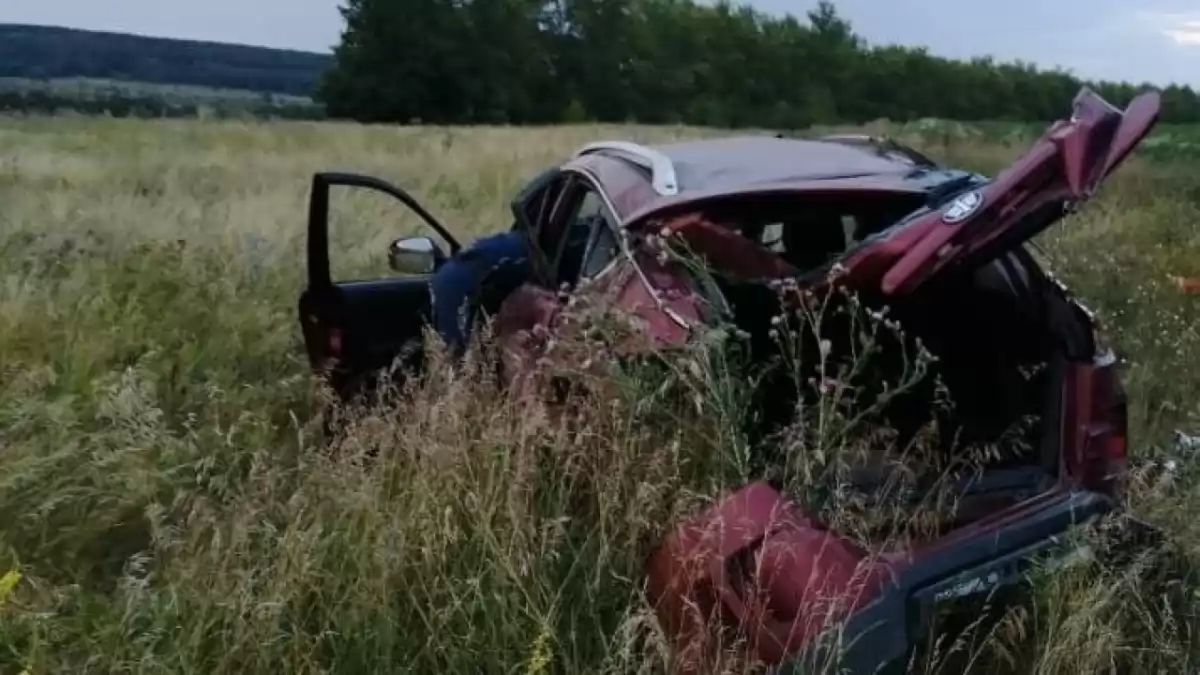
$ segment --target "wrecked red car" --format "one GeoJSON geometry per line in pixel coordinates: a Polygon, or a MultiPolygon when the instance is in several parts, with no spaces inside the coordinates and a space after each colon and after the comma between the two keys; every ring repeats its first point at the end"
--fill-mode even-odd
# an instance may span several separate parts
{"type": "MultiPolygon", "coordinates": [[[[648,592],[678,655],[678,673],[699,672],[716,624],[746,637],[745,648],[763,663],[781,668],[828,656],[831,647],[819,630],[832,619],[841,625],[837,660],[851,673],[903,668],[939,603],[1012,585],[1037,558],[1061,549],[1071,528],[1119,509],[1127,450],[1126,404],[1113,352],[1100,346],[1092,315],[1040,266],[1026,244],[1089,199],[1156,124],[1160,95],[1144,92],[1121,111],[1085,88],[1076,98],[1069,119],[1056,123],[1013,163],[994,178],[944,166],[897,143],[856,136],[819,138],[741,137],[688,141],[652,147],[622,142],[595,143],[537,178],[511,204],[516,223],[540,254],[536,277],[498,303],[494,327],[513,383],[537,367],[565,305],[564,286],[636,318],[645,338],[637,349],[667,349],[687,342],[719,315],[741,327],[760,351],[769,351],[772,321],[782,310],[778,284],[815,292],[835,286],[853,289],[868,306],[884,306],[937,357],[941,375],[954,398],[956,434],[987,442],[1027,415],[1039,421],[1024,431],[1024,449],[961,482],[961,497],[981,504],[927,542],[916,542],[876,556],[820,524],[778,486],[765,482],[741,487],[670,534],[648,558],[648,592]],[[701,289],[691,274],[661,256],[663,240],[682,241],[723,282],[701,289]]],[[[428,274],[459,246],[450,233],[400,189],[362,175],[322,174],[315,178],[309,222],[309,283],[298,308],[310,358],[346,397],[362,389],[367,376],[407,354],[404,368],[420,368],[422,330],[429,311],[428,274]],[[334,284],[329,275],[327,230],[329,189],[338,184],[387,191],[417,211],[449,250],[424,237],[400,241],[418,275],[334,284]]]]}

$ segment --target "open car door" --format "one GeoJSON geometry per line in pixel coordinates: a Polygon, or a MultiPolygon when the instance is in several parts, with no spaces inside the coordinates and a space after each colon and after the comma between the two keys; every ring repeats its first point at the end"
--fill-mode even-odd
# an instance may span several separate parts
{"type": "Polygon", "coordinates": [[[389,195],[414,212],[448,244],[450,256],[460,250],[460,244],[423,208],[405,191],[378,178],[344,173],[320,173],[313,177],[310,197],[307,236],[308,283],[299,300],[299,315],[307,352],[314,369],[327,375],[332,386],[342,400],[346,401],[374,391],[378,373],[392,365],[399,356],[406,356],[400,373],[418,364],[423,355],[422,343],[423,330],[430,317],[429,277],[447,254],[430,241],[427,253],[430,264],[421,273],[365,280],[335,282],[331,275],[329,249],[329,212],[331,187],[340,186],[371,190],[389,195]]]}
{"type": "Polygon", "coordinates": [[[986,186],[957,196],[944,210],[920,216],[910,229],[923,233],[885,273],[881,286],[886,295],[909,293],[943,268],[984,264],[1003,251],[1039,234],[1093,195],[1100,185],[1147,135],[1158,121],[1161,101],[1158,92],[1146,92],[1133,99],[1124,111],[1113,106],[1087,87],[1076,96],[1070,120],[1057,122],[1023,155],[986,186]]]}

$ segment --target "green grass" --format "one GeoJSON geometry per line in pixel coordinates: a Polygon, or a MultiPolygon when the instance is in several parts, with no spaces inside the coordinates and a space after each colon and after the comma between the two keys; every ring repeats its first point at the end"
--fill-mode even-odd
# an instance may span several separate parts
{"type": "MultiPolygon", "coordinates": [[[[526,178],[589,139],[626,135],[645,140],[713,132],[681,128],[412,129],[327,124],[0,118],[0,573],[18,571],[21,579],[0,600],[0,673],[461,672],[657,673],[665,670],[666,645],[640,594],[642,556],[676,521],[747,474],[721,411],[737,406],[728,377],[706,360],[680,403],[636,376],[620,381],[605,409],[586,411],[572,434],[539,411],[504,398],[482,372],[435,376],[399,408],[370,413],[341,444],[323,449],[316,412],[322,402],[304,359],[294,307],[304,271],[302,241],[309,175],[325,168],[375,173],[410,189],[466,239],[508,225],[507,198],[526,178]]],[[[1060,276],[1103,318],[1108,334],[1128,359],[1134,451],[1139,458],[1167,456],[1174,429],[1200,430],[1200,345],[1197,298],[1177,292],[1169,276],[1200,273],[1200,180],[1188,164],[1156,156],[1133,160],[1085,212],[1038,239],[1060,276]]],[[[1170,610],[1138,567],[1060,577],[1041,586],[1036,603],[1009,616],[979,657],[976,672],[1194,672],[1198,662],[1189,603],[1170,610]]],[[[382,199],[339,197],[335,202],[335,268],[342,277],[382,273],[385,242],[420,225],[382,199]]],[[[1171,485],[1138,483],[1132,497],[1135,512],[1165,528],[1185,556],[1199,554],[1197,463],[1184,457],[1171,485]]],[[[935,155],[993,171],[1017,150],[997,140],[917,139],[935,155]]]]}

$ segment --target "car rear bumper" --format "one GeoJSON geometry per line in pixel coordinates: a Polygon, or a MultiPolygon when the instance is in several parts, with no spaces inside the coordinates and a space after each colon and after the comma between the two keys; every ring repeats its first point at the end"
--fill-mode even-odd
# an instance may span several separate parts
{"type": "Polygon", "coordinates": [[[698,660],[714,649],[713,641],[734,633],[760,662],[779,673],[818,672],[831,665],[851,675],[885,672],[903,667],[914,648],[928,634],[936,613],[948,603],[981,598],[1021,583],[1032,571],[1070,564],[1089,552],[1070,536],[1075,527],[1114,511],[1116,502],[1102,494],[1080,490],[1053,489],[956,531],[924,547],[870,556],[843,538],[820,528],[769,485],[758,482],[731,495],[668,537],[649,559],[649,594],[677,655],[676,674],[703,672],[698,660]]]}

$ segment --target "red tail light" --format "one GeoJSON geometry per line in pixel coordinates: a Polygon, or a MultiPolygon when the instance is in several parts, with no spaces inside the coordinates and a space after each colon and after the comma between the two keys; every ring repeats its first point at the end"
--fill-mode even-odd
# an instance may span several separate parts
{"type": "Polygon", "coordinates": [[[1064,404],[1062,466],[1064,478],[1077,481],[1086,488],[1113,495],[1118,491],[1127,466],[1128,441],[1127,410],[1125,395],[1118,376],[1115,357],[1109,352],[1097,358],[1093,363],[1076,365],[1070,370],[1064,385],[1064,404]]]}

